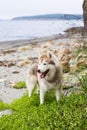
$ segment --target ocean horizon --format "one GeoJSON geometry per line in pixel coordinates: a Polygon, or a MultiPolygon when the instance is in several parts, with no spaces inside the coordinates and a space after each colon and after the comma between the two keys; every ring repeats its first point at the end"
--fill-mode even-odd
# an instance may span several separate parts
{"type": "Polygon", "coordinates": [[[0,21],[0,42],[6,41],[19,40],[28,39],[30,40],[38,38],[49,37],[53,35],[64,34],[64,31],[69,28],[74,27],[78,27],[83,26],[83,20],[19,20],[21,21],[13,20],[15,21],[9,20],[3,20],[5,21],[0,21]]]}

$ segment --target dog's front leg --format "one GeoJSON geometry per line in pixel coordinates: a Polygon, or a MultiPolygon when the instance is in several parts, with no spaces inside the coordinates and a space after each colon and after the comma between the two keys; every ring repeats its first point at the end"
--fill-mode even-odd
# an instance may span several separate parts
{"type": "Polygon", "coordinates": [[[32,93],[32,92],[34,89],[35,85],[33,84],[30,85],[30,84],[27,86],[28,90],[28,96],[31,97],[32,93]]]}
{"type": "Polygon", "coordinates": [[[37,90],[36,93],[39,94],[40,93],[40,89],[38,84],[37,86],[37,90]]]}
{"type": "Polygon", "coordinates": [[[43,104],[44,102],[45,93],[47,93],[45,91],[40,89],[40,104],[43,104]]]}
{"type": "Polygon", "coordinates": [[[57,90],[55,90],[56,100],[58,101],[60,99],[61,95],[61,90],[59,89],[57,90]]]}

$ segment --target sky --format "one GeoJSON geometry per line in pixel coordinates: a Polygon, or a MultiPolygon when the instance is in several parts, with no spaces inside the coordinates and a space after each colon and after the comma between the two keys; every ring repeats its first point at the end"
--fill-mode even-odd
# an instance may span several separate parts
{"type": "Polygon", "coordinates": [[[83,14],[82,7],[83,0],[0,0],[0,19],[10,19],[14,17],[21,16],[30,16],[34,15],[49,14],[61,13],[70,14],[83,14]]]}

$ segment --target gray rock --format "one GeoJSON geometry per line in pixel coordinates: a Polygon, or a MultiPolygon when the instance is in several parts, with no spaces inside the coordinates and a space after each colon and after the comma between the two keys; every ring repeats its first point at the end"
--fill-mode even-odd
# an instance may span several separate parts
{"type": "Polygon", "coordinates": [[[4,115],[11,115],[12,113],[12,111],[8,109],[6,110],[0,111],[0,118],[4,115]]]}

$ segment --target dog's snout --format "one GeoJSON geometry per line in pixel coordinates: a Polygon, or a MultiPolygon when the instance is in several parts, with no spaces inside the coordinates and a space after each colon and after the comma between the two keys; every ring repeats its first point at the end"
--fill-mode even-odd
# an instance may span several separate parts
{"type": "Polygon", "coordinates": [[[38,69],[37,72],[40,73],[40,69],[38,69]]]}

